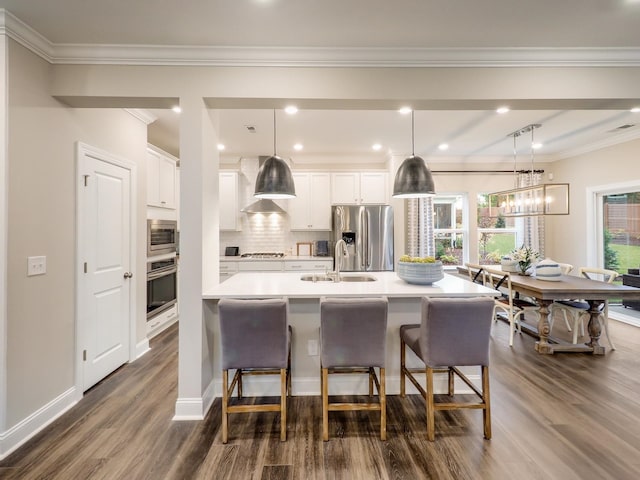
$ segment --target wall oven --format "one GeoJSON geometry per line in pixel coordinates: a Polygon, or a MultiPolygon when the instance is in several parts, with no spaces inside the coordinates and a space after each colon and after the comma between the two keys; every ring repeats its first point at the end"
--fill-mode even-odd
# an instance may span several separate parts
{"type": "Polygon", "coordinates": [[[147,256],[149,257],[176,252],[177,244],[177,222],[173,220],[155,220],[149,219],[147,222],[147,256]]]}
{"type": "Polygon", "coordinates": [[[176,303],[177,299],[177,258],[173,257],[160,260],[155,260],[147,262],[147,320],[151,319],[162,312],[168,309],[176,303]]]}

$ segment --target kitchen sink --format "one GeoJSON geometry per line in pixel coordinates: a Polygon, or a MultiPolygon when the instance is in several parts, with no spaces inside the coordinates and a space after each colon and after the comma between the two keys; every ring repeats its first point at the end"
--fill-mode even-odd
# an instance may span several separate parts
{"type": "MultiPolygon", "coordinates": [[[[365,282],[376,281],[376,278],[370,275],[346,275],[340,274],[340,282],[365,282]]],[[[305,274],[300,277],[302,281],[321,282],[332,282],[335,280],[332,276],[325,274],[305,274]]]]}

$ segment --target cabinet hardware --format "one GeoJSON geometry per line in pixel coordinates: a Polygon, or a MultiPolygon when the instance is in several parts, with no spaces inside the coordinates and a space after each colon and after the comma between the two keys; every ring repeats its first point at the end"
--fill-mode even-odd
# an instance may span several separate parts
{"type": "Polygon", "coordinates": [[[87,262],[84,262],[83,268],[84,272],[84,273],[88,273],[88,267],[87,262]]]}
{"type": "Polygon", "coordinates": [[[89,175],[83,175],[84,179],[84,185],[85,187],[88,186],[88,181],[89,175]]]}
{"type": "Polygon", "coordinates": [[[87,349],[83,350],[83,361],[86,361],[87,359],[87,350],[85,350],[87,349]]]}
{"type": "Polygon", "coordinates": [[[125,272],[124,274],[124,278],[127,279],[132,278],[133,274],[132,272],[125,272]]]}

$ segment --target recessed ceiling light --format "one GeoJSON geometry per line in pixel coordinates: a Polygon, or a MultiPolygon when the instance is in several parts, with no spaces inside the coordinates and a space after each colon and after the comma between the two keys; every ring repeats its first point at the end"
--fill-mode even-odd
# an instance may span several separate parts
{"type": "Polygon", "coordinates": [[[408,114],[412,112],[412,108],[407,106],[403,107],[402,106],[399,110],[399,113],[404,114],[408,114]]]}
{"type": "Polygon", "coordinates": [[[181,107],[177,105],[172,107],[172,111],[176,113],[181,113],[181,107]]]}
{"type": "Polygon", "coordinates": [[[506,106],[502,106],[498,108],[497,108],[496,112],[499,114],[504,114],[510,111],[510,108],[506,106]]]}
{"type": "Polygon", "coordinates": [[[226,150],[224,149],[226,148],[224,144],[220,143],[217,144],[217,149],[220,151],[226,150]]]}
{"type": "Polygon", "coordinates": [[[449,145],[446,143],[441,143],[438,147],[439,150],[444,151],[449,149],[449,145]]]}
{"type": "Polygon", "coordinates": [[[532,144],[532,148],[537,150],[538,149],[542,148],[543,146],[543,144],[538,142],[536,142],[532,144]]]}
{"type": "Polygon", "coordinates": [[[299,151],[303,149],[303,145],[301,143],[297,143],[292,147],[297,151],[299,151]]]}
{"type": "Polygon", "coordinates": [[[292,115],[298,112],[298,108],[296,106],[292,105],[285,107],[285,112],[288,114],[292,115]]]}
{"type": "Polygon", "coordinates": [[[382,145],[378,143],[376,143],[372,145],[372,149],[375,151],[378,151],[382,149],[382,145]]]}
{"type": "Polygon", "coordinates": [[[640,107],[634,107],[629,110],[633,113],[637,113],[640,112],[640,107]]]}

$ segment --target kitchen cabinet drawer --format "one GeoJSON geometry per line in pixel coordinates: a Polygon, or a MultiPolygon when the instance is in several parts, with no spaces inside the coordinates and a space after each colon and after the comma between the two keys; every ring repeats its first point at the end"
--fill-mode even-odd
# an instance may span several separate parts
{"type": "Polygon", "coordinates": [[[316,261],[286,261],[284,265],[284,271],[320,271],[331,270],[333,266],[333,260],[318,260],[316,261]]]}
{"type": "Polygon", "coordinates": [[[238,267],[238,271],[242,272],[245,271],[283,271],[283,261],[251,261],[249,262],[239,262],[238,267]]]}
{"type": "Polygon", "coordinates": [[[220,262],[220,266],[219,269],[220,273],[236,273],[238,270],[238,262],[220,262]]]}

